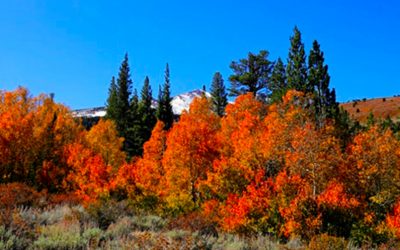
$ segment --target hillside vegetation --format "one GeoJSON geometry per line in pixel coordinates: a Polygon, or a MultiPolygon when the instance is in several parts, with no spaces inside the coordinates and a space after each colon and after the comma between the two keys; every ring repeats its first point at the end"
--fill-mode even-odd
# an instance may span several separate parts
{"type": "Polygon", "coordinates": [[[363,123],[367,121],[368,116],[372,113],[375,118],[386,119],[387,117],[391,118],[395,122],[400,121],[400,97],[386,97],[388,98],[383,98],[365,99],[348,102],[339,105],[348,111],[351,117],[363,123]]]}

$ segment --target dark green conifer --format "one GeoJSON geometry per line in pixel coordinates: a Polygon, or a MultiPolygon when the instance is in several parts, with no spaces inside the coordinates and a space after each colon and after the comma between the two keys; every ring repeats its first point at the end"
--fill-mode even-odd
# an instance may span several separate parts
{"type": "Polygon", "coordinates": [[[163,121],[165,125],[165,129],[167,130],[172,127],[172,125],[174,120],[174,116],[171,103],[172,99],[170,95],[170,75],[169,66],[167,62],[165,72],[165,79],[162,91],[159,93],[157,113],[157,118],[162,121],[163,121]]]}
{"type": "Polygon", "coordinates": [[[237,96],[248,92],[252,92],[255,96],[259,96],[264,97],[267,93],[267,86],[270,75],[272,68],[271,62],[268,59],[269,51],[262,50],[257,54],[249,53],[247,59],[241,59],[237,62],[232,62],[229,67],[233,70],[233,74],[229,78],[231,85],[230,92],[230,96],[237,96]]]}
{"type": "Polygon", "coordinates": [[[132,97],[130,101],[130,109],[128,114],[128,118],[129,126],[126,133],[124,144],[124,149],[127,153],[129,158],[140,155],[142,151],[141,145],[142,146],[140,134],[141,126],[141,116],[139,108],[139,100],[136,88],[134,89],[132,97]]]}
{"type": "Polygon", "coordinates": [[[329,85],[330,81],[330,77],[328,73],[328,66],[324,62],[324,53],[320,50],[320,46],[317,41],[313,41],[313,46],[310,52],[308,60],[308,85],[313,87],[314,93],[314,100],[313,104],[314,110],[316,117],[316,121],[318,126],[322,126],[324,121],[328,118],[334,118],[335,114],[337,114],[338,105],[336,101],[336,95],[334,90],[330,90],[329,85]]]}
{"type": "Polygon", "coordinates": [[[283,95],[285,94],[287,90],[287,86],[286,77],[285,67],[281,59],[282,58],[278,58],[274,65],[271,76],[269,81],[270,99],[271,102],[276,102],[281,100],[283,95]]]}
{"type": "Polygon", "coordinates": [[[118,91],[117,86],[115,82],[115,77],[113,76],[110,84],[108,96],[106,106],[106,117],[107,119],[116,120],[118,115],[117,111],[118,107],[118,91]]]}
{"type": "Polygon", "coordinates": [[[216,72],[213,77],[212,83],[211,86],[211,94],[213,111],[220,116],[223,116],[225,112],[225,108],[227,104],[227,95],[224,83],[224,81],[220,72],[216,72]]]}
{"type": "Polygon", "coordinates": [[[128,131],[132,123],[134,111],[131,110],[132,106],[130,102],[131,91],[132,87],[132,81],[130,75],[130,71],[128,59],[128,54],[125,55],[124,59],[120,67],[117,82],[113,77],[109,90],[109,96],[107,100],[107,105],[106,109],[107,113],[106,118],[113,120],[115,122],[117,130],[120,136],[125,138],[124,146],[124,150],[129,153],[131,145],[130,141],[131,141],[130,135],[128,131]]]}
{"type": "Polygon", "coordinates": [[[139,144],[141,150],[143,148],[143,144],[150,138],[151,134],[151,133],[156,122],[155,110],[152,106],[152,92],[149,79],[146,75],[141,93],[141,99],[139,103],[139,116],[141,120],[140,123],[140,136],[141,140],[140,145],[139,144]]]}
{"type": "Polygon", "coordinates": [[[126,132],[129,126],[129,112],[130,106],[129,101],[132,89],[132,81],[130,77],[130,69],[128,61],[128,54],[125,54],[124,60],[121,65],[117,81],[118,97],[118,109],[117,107],[118,116],[116,122],[118,130],[122,133],[120,134],[125,137],[126,132]]]}
{"type": "Polygon", "coordinates": [[[294,29],[294,35],[290,38],[291,46],[289,51],[287,67],[286,68],[287,84],[289,89],[293,89],[304,92],[304,93],[308,93],[313,91],[311,86],[307,85],[307,75],[306,56],[303,43],[301,38],[301,34],[297,26],[294,29]]]}

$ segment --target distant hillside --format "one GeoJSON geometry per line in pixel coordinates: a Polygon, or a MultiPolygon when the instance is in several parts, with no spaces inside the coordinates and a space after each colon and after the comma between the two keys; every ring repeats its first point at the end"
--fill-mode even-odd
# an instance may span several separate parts
{"type": "Polygon", "coordinates": [[[357,100],[340,104],[343,108],[349,112],[352,117],[361,122],[366,122],[368,115],[372,112],[375,118],[380,118],[384,119],[389,116],[393,121],[399,121],[400,115],[400,96],[395,97],[377,98],[371,99],[367,99],[357,100]]]}

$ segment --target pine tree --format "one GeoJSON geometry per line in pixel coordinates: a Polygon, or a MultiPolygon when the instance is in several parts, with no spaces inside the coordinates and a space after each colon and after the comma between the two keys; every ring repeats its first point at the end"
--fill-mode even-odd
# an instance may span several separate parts
{"type": "Polygon", "coordinates": [[[151,108],[152,102],[152,92],[150,84],[149,78],[146,76],[143,87],[141,91],[141,94],[140,109],[144,111],[142,113],[148,117],[153,115],[154,113],[154,111],[152,107],[151,108]]]}
{"type": "Polygon", "coordinates": [[[162,95],[163,97],[161,85],[159,85],[158,92],[157,100],[156,117],[159,121],[162,113],[163,106],[162,103],[162,95]]]}
{"type": "Polygon", "coordinates": [[[107,102],[106,105],[106,117],[107,119],[116,120],[118,115],[117,113],[118,101],[118,91],[117,86],[115,82],[115,77],[113,76],[110,84],[107,102]]]}
{"type": "Polygon", "coordinates": [[[240,59],[239,62],[232,62],[230,66],[234,73],[229,77],[231,83],[231,87],[229,90],[231,96],[237,96],[248,92],[252,92],[256,96],[265,96],[267,92],[267,86],[271,71],[272,67],[271,63],[268,59],[269,52],[264,50],[260,50],[259,54],[254,54],[249,52],[247,59],[240,59]]]}
{"type": "Polygon", "coordinates": [[[301,39],[301,34],[296,25],[294,29],[294,35],[290,38],[291,44],[288,57],[288,61],[286,71],[288,88],[296,90],[306,92],[304,93],[312,92],[312,87],[307,85],[307,74],[306,57],[305,53],[304,46],[301,39]]]}
{"type": "Polygon", "coordinates": [[[115,78],[113,77],[110,85],[109,92],[109,96],[107,100],[107,107],[106,109],[107,113],[106,118],[114,121],[116,125],[117,130],[120,136],[125,138],[123,150],[129,153],[131,146],[131,139],[129,135],[129,128],[132,121],[133,113],[131,105],[130,100],[132,85],[132,81],[130,77],[130,71],[128,59],[128,54],[125,54],[124,59],[120,67],[117,81],[115,84],[115,78]]]}
{"type": "Polygon", "coordinates": [[[174,115],[172,109],[171,101],[172,99],[170,96],[170,77],[169,66],[167,62],[165,72],[165,81],[163,87],[163,89],[159,95],[157,114],[157,118],[162,121],[163,121],[165,125],[165,129],[167,130],[172,127],[172,126],[174,119],[174,115]]]}
{"type": "Polygon", "coordinates": [[[212,107],[214,112],[220,116],[223,116],[225,112],[225,108],[227,104],[227,94],[225,88],[224,82],[222,76],[220,72],[216,72],[213,77],[211,88],[212,107]]]}
{"type": "Polygon", "coordinates": [[[276,102],[281,100],[283,95],[286,93],[287,87],[286,76],[285,67],[281,59],[282,58],[278,58],[274,65],[269,83],[269,89],[271,92],[270,96],[271,102],[276,102]]]}
{"type": "Polygon", "coordinates": [[[314,102],[313,104],[316,117],[317,126],[322,126],[324,121],[328,118],[333,118],[337,112],[338,106],[336,99],[335,91],[329,89],[330,77],[328,73],[328,66],[324,64],[324,53],[320,50],[320,46],[317,41],[313,41],[313,46],[309,54],[308,67],[308,85],[313,87],[314,93],[314,102]]]}
{"type": "Polygon", "coordinates": [[[127,115],[129,124],[126,134],[124,144],[124,151],[127,152],[129,158],[140,155],[142,151],[141,146],[140,132],[141,128],[141,116],[139,108],[139,100],[136,88],[134,89],[132,97],[130,101],[130,109],[127,115]]]}
{"type": "Polygon", "coordinates": [[[151,132],[156,122],[155,111],[153,107],[152,106],[152,92],[150,84],[149,78],[146,76],[143,87],[141,93],[141,99],[139,103],[139,117],[141,118],[140,135],[141,140],[139,145],[142,153],[143,144],[150,138],[151,134],[151,132]]]}
{"type": "Polygon", "coordinates": [[[117,85],[118,93],[117,91],[118,101],[117,116],[115,121],[117,126],[118,131],[119,131],[121,136],[126,137],[126,132],[129,126],[129,111],[130,107],[129,100],[131,93],[132,85],[132,81],[130,77],[130,70],[128,60],[128,54],[126,54],[120,68],[119,75],[117,81],[117,85]]]}

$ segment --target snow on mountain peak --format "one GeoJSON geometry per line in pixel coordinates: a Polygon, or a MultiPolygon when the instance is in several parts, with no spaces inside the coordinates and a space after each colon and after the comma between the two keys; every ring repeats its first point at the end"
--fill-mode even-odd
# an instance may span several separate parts
{"type": "Polygon", "coordinates": [[[201,97],[204,93],[207,98],[211,97],[211,94],[202,90],[198,89],[192,91],[178,95],[172,98],[171,105],[172,105],[173,113],[176,115],[180,115],[183,111],[184,110],[189,110],[189,107],[191,103],[196,97],[201,97]]]}
{"type": "MultiPolygon", "coordinates": [[[[196,97],[201,97],[204,93],[207,98],[211,98],[211,94],[200,89],[195,90],[174,96],[171,101],[172,108],[175,115],[181,115],[184,109],[185,110],[189,110],[189,107],[191,103],[196,97]]],[[[72,111],[73,116],[78,117],[101,117],[105,116],[106,112],[106,111],[105,107],[97,107],[95,108],[91,108],[75,110],[72,111]]],[[[153,100],[152,105],[155,109],[158,105],[157,100],[153,100]]]]}

